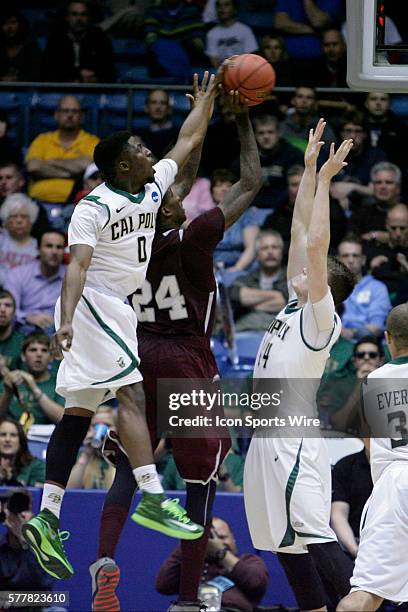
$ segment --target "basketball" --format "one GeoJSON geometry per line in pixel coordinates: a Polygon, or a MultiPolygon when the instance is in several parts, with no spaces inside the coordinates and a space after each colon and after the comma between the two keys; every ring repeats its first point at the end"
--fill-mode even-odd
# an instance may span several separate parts
{"type": "Polygon", "coordinates": [[[241,100],[248,99],[248,106],[254,106],[262,103],[274,87],[276,77],[274,69],[265,58],[255,54],[242,54],[231,57],[224,73],[223,83],[227,91],[234,90],[239,90],[241,96],[241,100]]]}

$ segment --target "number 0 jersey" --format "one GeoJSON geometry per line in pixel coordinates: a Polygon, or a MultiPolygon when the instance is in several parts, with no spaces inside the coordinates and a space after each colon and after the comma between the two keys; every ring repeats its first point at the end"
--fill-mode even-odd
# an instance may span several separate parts
{"type": "Polygon", "coordinates": [[[156,233],[153,243],[152,254],[147,273],[146,280],[141,287],[129,298],[138,318],[138,334],[146,333],[173,336],[190,336],[210,338],[213,326],[216,300],[216,284],[213,271],[213,254],[216,246],[223,236],[225,221],[223,213],[218,207],[194,219],[185,230],[174,229],[161,233],[156,233]]]}
{"type": "Polygon", "coordinates": [[[94,249],[91,262],[87,272],[85,286],[123,299],[142,284],[146,276],[155,230],[157,213],[165,193],[174,181],[177,171],[177,165],[173,160],[163,159],[154,166],[155,171],[154,182],[146,184],[139,194],[131,194],[115,188],[107,183],[101,184],[78,203],[74,210],[68,232],[68,246],[79,244],[89,245],[94,249]]]}

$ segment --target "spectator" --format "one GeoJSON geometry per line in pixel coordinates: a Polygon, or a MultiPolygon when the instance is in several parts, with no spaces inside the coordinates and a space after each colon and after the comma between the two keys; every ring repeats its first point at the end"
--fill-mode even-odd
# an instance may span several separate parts
{"type": "Polygon", "coordinates": [[[27,196],[23,193],[16,193],[6,197],[0,209],[0,219],[4,229],[0,234],[0,285],[2,285],[9,270],[31,262],[37,258],[38,252],[38,247],[37,242],[31,235],[32,227],[38,216],[38,206],[27,196]]]}
{"type": "Polygon", "coordinates": [[[56,423],[62,418],[64,399],[55,392],[56,375],[49,370],[52,360],[50,349],[50,338],[42,332],[33,332],[24,339],[22,349],[22,360],[27,371],[23,370],[15,370],[4,373],[4,387],[0,399],[0,415],[8,414],[20,422],[28,416],[30,423],[43,424],[56,423]]]}
{"type": "Polygon", "coordinates": [[[8,161],[3,164],[0,164],[0,199],[1,203],[9,194],[21,192],[25,183],[22,171],[17,164],[8,161]]]}
{"type": "Polygon", "coordinates": [[[182,0],[164,0],[161,6],[151,8],[146,12],[145,23],[146,36],[145,41],[148,48],[148,60],[152,76],[172,76],[182,78],[189,78],[191,71],[191,66],[207,64],[204,52],[204,27],[199,8],[195,5],[182,0]]]}
{"type": "MultiPolygon", "coordinates": [[[[230,609],[251,612],[259,605],[267,589],[269,578],[268,572],[263,560],[257,555],[247,553],[238,557],[237,547],[230,525],[220,518],[213,518],[212,529],[212,535],[208,541],[206,558],[205,571],[203,577],[203,586],[209,581],[217,581],[217,577],[225,576],[231,580],[234,586],[222,591],[222,609],[230,609]]],[[[178,593],[179,589],[181,558],[181,549],[179,545],[160,568],[156,581],[156,588],[161,594],[168,595],[178,593]]]]}
{"type": "Polygon", "coordinates": [[[173,124],[172,117],[172,109],[170,103],[169,92],[159,89],[155,89],[149,91],[146,97],[145,104],[145,113],[148,115],[150,123],[148,127],[138,129],[138,134],[147,148],[149,148],[157,159],[162,159],[175,143],[178,133],[178,128],[173,124]]]}
{"type": "MultiPolygon", "coordinates": [[[[310,129],[314,128],[318,122],[316,92],[312,87],[300,86],[295,89],[295,94],[292,99],[293,112],[289,111],[288,115],[285,120],[281,123],[281,135],[293,144],[299,146],[304,152],[308,142],[310,129]]],[[[335,142],[336,138],[333,130],[327,122],[324,134],[327,151],[330,146],[330,143],[335,142]]]]}
{"type": "Polygon", "coordinates": [[[7,416],[0,419],[0,485],[14,486],[18,485],[29,486],[42,486],[45,480],[45,464],[41,459],[33,457],[28,448],[28,443],[21,424],[11,417],[7,416]]]}
{"type": "Polygon", "coordinates": [[[346,78],[347,70],[347,48],[342,34],[340,30],[336,28],[326,28],[322,34],[321,43],[323,55],[319,59],[316,65],[316,69],[312,76],[312,82],[315,86],[326,87],[334,87],[343,88],[348,87],[346,78]]]}
{"type": "Polygon", "coordinates": [[[211,194],[211,183],[209,179],[205,177],[197,177],[188,195],[184,199],[182,204],[188,221],[192,220],[203,213],[214,208],[215,203],[211,194]]]}
{"type": "MultiPolygon", "coordinates": [[[[214,259],[216,263],[222,262],[228,271],[233,272],[244,270],[248,268],[255,258],[255,241],[259,231],[253,209],[247,209],[235,223],[225,230],[223,238],[218,244],[214,252],[214,259]]],[[[211,194],[215,205],[219,205],[224,199],[226,194],[236,181],[234,174],[230,170],[220,169],[213,173],[211,180],[211,194]]]]}
{"type": "Polygon", "coordinates": [[[362,199],[355,192],[350,194],[350,198],[354,211],[350,219],[350,226],[353,231],[361,236],[363,240],[375,240],[381,242],[387,242],[388,236],[385,231],[385,223],[387,211],[399,202],[401,186],[401,172],[397,165],[388,162],[380,162],[373,167],[371,171],[371,180],[373,195],[362,199]]]}
{"type": "Polygon", "coordinates": [[[37,41],[31,36],[28,22],[25,18],[16,8],[8,7],[5,11],[3,8],[0,19],[0,80],[5,81],[38,81],[41,73],[41,53],[37,41]]]}
{"type": "Polygon", "coordinates": [[[230,288],[231,300],[236,309],[236,331],[243,331],[248,330],[255,331],[263,331],[268,328],[275,317],[284,307],[288,300],[286,270],[282,265],[283,253],[283,240],[278,232],[271,230],[263,230],[256,241],[257,260],[259,264],[259,268],[252,272],[237,279],[230,288]]]}
{"type": "MultiPolygon", "coordinates": [[[[9,121],[7,113],[4,110],[0,109],[0,168],[1,170],[5,164],[21,164],[22,160],[22,154],[20,150],[12,141],[7,134],[9,125],[9,121]]],[[[1,193],[0,195],[0,201],[1,199],[1,193]]]]}
{"type": "MultiPolygon", "coordinates": [[[[53,579],[40,567],[33,554],[29,551],[22,535],[22,525],[33,517],[31,496],[29,492],[22,490],[16,490],[0,497],[0,519],[7,531],[0,536],[0,589],[14,592],[42,590],[49,593],[53,588],[53,579]]],[[[20,607],[21,612],[32,612],[33,608],[29,606],[20,607]]]]}
{"type": "Polygon", "coordinates": [[[58,25],[48,38],[44,54],[44,70],[47,80],[57,82],[112,83],[116,80],[113,49],[109,37],[97,27],[90,25],[89,4],[84,0],[72,0],[67,3],[63,22],[58,25]]]}
{"type": "Polygon", "coordinates": [[[391,306],[386,286],[381,282],[373,278],[370,274],[363,276],[362,270],[366,260],[360,239],[348,234],[339,245],[337,251],[337,258],[355,275],[357,282],[352,293],[344,303],[344,310],[342,316],[342,336],[352,341],[357,340],[368,334],[382,336],[385,326],[385,321],[391,306]]]}
{"type": "Polygon", "coordinates": [[[109,406],[101,405],[93,416],[91,424],[83,443],[83,448],[79,455],[73,468],[66,489],[109,489],[112,485],[115,473],[115,469],[104,457],[101,451],[102,444],[105,435],[95,437],[95,427],[98,425],[106,426],[106,431],[110,428],[115,429],[115,410],[109,406]]]}
{"type": "Polygon", "coordinates": [[[237,55],[245,53],[254,53],[258,48],[258,44],[253,32],[250,27],[237,20],[238,4],[238,0],[217,0],[216,5],[218,20],[218,24],[207,33],[206,44],[206,54],[210,59],[214,67],[218,67],[223,61],[233,55],[237,55]]]}
{"type": "Polygon", "coordinates": [[[201,167],[205,176],[211,176],[214,171],[220,168],[228,168],[232,166],[234,161],[239,157],[240,149],[234,114],[232,113],[229,105],[225,101],[223,95],[218,98],[219,108],[220,112],[214,121],[209,125],[203,147],[201,167]],[[220,143],[228,143],[227,147],[220,146],[220,143]]]}
{"type": "Polygon", "coordinates": [[[350,556],[354,559],[357,555],[360,529],[360,523],[364,506],[372,491],[373,486],[370,469],[368,440],[364,440],[364,448],[359,452],[344,457],[336,463],[332,472],[332,484],[331,525],[337,536],[340,543],[350,556]]]}
{"type": "Polygon", "coordinates": [[[389,160],[401,168],[406,168],[406,159],[405,150],[408,134],[408,130],[406,124],[394,113],[390,109],[391,99],[389,94],[384,92],[371,92],[367,94],[365,101],[365,110],[364,115],[368,132],[370,143],[372,147],[380,147],[386,154],[389,160]]]}
{"type": "Polygon", "coordinates": [[[383,282],[387,287],[392,303],[396,303],[396,295],[403,282],[406,282],[408,271],[408,207],[404,204],[397,204],[387,212],[385,225],[387,232],[388,239],[385,244],[381,244],[375,241],[369,242],[366,248],[369,269],[373,277],[383,282]]]}
{"type": "Polygon", "coordinates": [[[259,115],[254,118],[255,135],[258,146],[263,175],[263,186],[254,200],[253,205],[260,208],[275,208],[285,200],[285,189],[287,178],[287,172],[290,167],[297,164],[303,165],[303,156],[301,151],[289,143],[282,137],[279,122],[275,116],[269,115],[259,115]]]}
{"type": "Polygon", "coordinates": [[[86,169],[83,176],[82,183],[80,190],[75,193],[74,198],[74,204],[78,203],[81,199],[87,195],[94,189],[103,182],[102,174],[101,173],[93,161],[86,169]]]}
{"type": "Polygon", "coordinates": [[[17,308],[17,321],[22,325],[39,327],[46,330],[54,325],[54,310],[56,302],[61,292],[62,282],[66,268],[62,264],[65,242],[65,236],[53,229],[42,236],[39,247],[39,259],[29,264],[20,267],[8,274],[5,286],[15,297],[17,308]]]}
{"type": "Polygon", "coordinates": [[[292,63],[288,55],[283,38],[275,35],[265,35],[260,42],[260,53],[271,65],[274,69],[276,77],[276,86],[284,87],[285,86],[289,87],[294,86],[295,82],[294,77],[294,71],[292,63]]]}
{"type": "Polygon", "coordinates": [[[287,190],[286,188],[287,197],[285,201],[273,212],[266,217],[262,227],[263,230],[271,229],[279,232],[283,239],[286,254],[289,246],[292,220],[294,206],[304,169],[303,165],[295,165],[288,169],[287,174],[287,190]]]}
{"type": "Polygon", "coordinates": [[[318,58],[321,54],[321,47],[318,32],[341,19],[342,11],[342,0],[277,0],[275,11],[274,26],[284,37],[290,57],[299,60],[309,60],[318,58]]]}
{"type": "Polygon", "coordinates": [[[58,130],[52,132],[48,132],[38,135],[31,144],[26,155],[26,166],[31,178],[29,189],[30,196],[41,201],[65,203],[73,188],[76,178],[81,175],[91,162],[94,149],[99,140],[97,137],[81,129],[83,114],[79,100],[75,96],[67,95],[60,99],[55,115],[58,130]]]}
{"type": "Polygon", "coordinates": [[[21,354],[24,337],[20,332],[15,329],[15,317],[16,305],[14,297],[10,292],[0,289],[0,379],[4,366],[10,369],[15,369],[20,367],[21,363],[21,354]]]}

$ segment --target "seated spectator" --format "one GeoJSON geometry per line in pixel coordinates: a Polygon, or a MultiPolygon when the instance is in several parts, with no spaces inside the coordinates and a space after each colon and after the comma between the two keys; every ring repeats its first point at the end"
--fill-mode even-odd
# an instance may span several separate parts
{"type": "MultiPolygon", "coordinates": [[[[214,517],[212,524],[211,536],[207,543],[205,572],[202,578],[203,588],[209,580],[217,582],[217,577],[224,576],[233,582],[232,587],[222,591],[221,609],[241,610],[247,612],[253,612],[258,606],[266,592],[269,580],[268,570],[260,556],[248,553],[238,556],[237,546],[231,528],[223,519],[214,517]]],[[[163,595],[177,594],[179,591],[181,560],[181,549],[180,544],[164,562],[159,571],[156,581],[156,589],[163,595]]],[[[199,599],[205,601],[204,595],[199,592],[199,599]]]]}
{"type": "Polygon", "coordinates": [[[223,96],[218,97],[218,107],[220,111],[215,117],[215,120],[211,122],[208,128],[206,137],[204,141],[201,159],[201,166],[204,176],[211,176],[214,171],[220,168],[230,168],[240,153],[240,149],[238,135],[235,121],[235,117],[230,107],[223,96]],[[220,143],[228,143],[228,146],[220,146],[220,143]]]}
{"type": "Polygon", "coordinates": [[[406,124],[390,109],[391,103],[391,98],[389,94],[384,92],[371,92],[366,95],[364,116],[371,146],[376,147],[380,147],[386,154],[389,160],[401,168],[406,168],[406,157],[404,153],[408,135],[408,130],[406,124]]]}
{"type": "Polygon", "coordinates": [[[266,330],[279,312],[283,309],[288,300],[286,270],[282,265],[283,253],[283,240],[279,233],[272,230],[263,230],[256,241],[257,260],[260,268],[244,276],[239,277],[230,287],[230,294],[232,303],[235,308],[236,331],[254,330],[266,330]]]}
{"type": "Polygon", "coordinates": [[[332,473],[331,525],[336,534],[341,545],[354,560],[357,555],[360,531],[360,523],[365,504],[371,494],[373,486],[370,469],[368,440],[364,440],[365,444],[364,448],[360,451],[344,457],[335,464],[332,473]]]}
{"type": "Polygon", "coordinates": [[[141,139],[147,148],[149,148],[157,159],[162,159],[175,143],[178,135],[178,128],[173,124],[172,117],[172,109],[170,103],[169,92],[159,89],[155,89],[149,91],[146,97],[145,104],[145,112],[149,118],[150,124],[147,128],[138,128],[138,135],[141,139]]]}
{"type": "Polygon", "coordinates": [[[189,193],[183,201],[183,207],[188,221],[192,220],[201,214],[215,207],[215,203],[211,194],[211,181],[205,177],[197,177],[189,193]]]}
{"type": "MultiPolygon", "coordinates": [[[[15,145],[7,134],[9,125],[9,121],[7,113],[4,110],[0,109],[0,169],[6,164],[11,163],[22,164],[22,154],[20,149],[15,145]]],[[[1,192],[0,194],[0,201],[1,199],[1,192]]]]}
{"type": "Polygon", "coordinates": [[[276,77],[276,86],[283,87],[292,87],[295,83],[293,72],[293,66],[287,52],[283,38],[279,36],[267,35],[262,38],[260,42],[260,53],[271,65],[274,69],[276,77]]]}
{"type": "Polygon", "coordinates": [[[143,34],[141,32],[144,20],[145,11],[149,4],[149,0],[138,0],[137,4],[131,0],[110,0],[109,6],[111,14],[98,24],[104,32],[108,32],[112,35],[118,37],[134,37],[143,34]]]}
{"type": "Polygon", "coordinates": [[[11,370],[21,367],[21,354],[24,337],[20,332],[15,329],[15,319],[16,305],[14,297],[10,292],[0,289],[0,379],[3,375],[3,368],[5,367],[11,370]]]}
{"type": "Polygon", "coordinates": [[[321,54],[321,48],[319,34],[320,30],[340,21],[342,14],[342,4],[341,0],[298,0],[277,0],[275,8],[274,27],[283,35],[290,57],[299,60],[309,60],[319,58],[321,54]]]}
{"type": "Polygon", "coordinates": [[[391,305],[385,284],[373,278],[370,274],[363,276],[362,271],[366,261],[361,242],[359,238],[348,234],[338,246],[337,257],[355,275],[357,282],[351,294],[344,303],[344,310],[342,316],[342,336],[352,341],[357,340],[368,334],[382,336],[385,326],[386,317],[391,309],[391,305]]]}
{"type": "Polygon", "coordinates": [[[61,291],[63,278],[65,273],[65,267],[62,263],[64,254],[65,236],[61,233],[53,230],[42,235],[39,247],[39,259],[23,266],[18,267],[8,274],[4,287],[11,292],[15,298],[17,307],[16,311],[18,324],[39,327],[46,330],[54,327],[54,308],[61,291]]]}
{"type": "Polygon", "coordinates": [[[23,174],[21,168],[15,163],[8,160],[6,162],[0,165],[0,200],[2,203],[7,196],[14,193],[18,193],[22,191],[25,183],[23,174]]]}
{"type": "Polygon", "coordinates": [[[14,7],[9,6],[6,10],[2,9],[0,19],[0,80],[5,81],[38,81],[41,73],[41,52],[37,42],[31,35],[29,25],[24,16],[14,7]]]}
{"type": "MultiPolygon", "coordinates": [[[[292,108],[283,122],[281,122],[281,135],[304,152],[308,142],[310,129],[314,128],[318,122],[316,94],[315,90],[311,87],[303,86],[298,86],[296,90],[291,102],[292,108]]],[[[331,143],[336,141],[336,137],[333,130],[327,122],[326,124],[324,135],[327,151],[331,143]]]]}
{"type": "Polygon", "coordinates": [[[343,88],[348,87],[346,78],[347,68],[347,48],[342,34],[340,30],[336,28],[328,28],[323,31],[321,37],[322,55],[316,63],[316,69],[311,75],[314,86],[343,88]]]}
{"type": "Polygon", "coordinates": [[[62,418],[64,399],[55,392],[56,374],[50,370],[52,360],[49,337],[42,332],[34,332],[26,336],[23,342],[21,357],[25,370],[17,370],[7,371],[3,368],[4,377],[0,399],[0,416],[7,413],[24,424],[27,429],[33,424],[43,424],[56,423],[62,418]]]}
{"type": "Polygon", "coordinates": [[[253,32],[249,26],[237,20],[237,16],[239,0],[217,0],[216,4],[218,24],[207,33],[206,44],[206,54],[210,59],[214,67],[218,67],[223,61],[233,55],[237,55],[245,53],[254,53],[258,48],[258,44],[253,32]]]}
{"type": "Polygon", "coordinates": [[[263,176],[263,186],[254,200],[253,205],[260,208],[275,208],[285,200],[285,189],[287,178],[287,172],[290,167],[298,164],[303,165],[303,154],[299,149],[290,144],[287,140],[282,137],[280,125],[278,120],[275,116],[269,115],[260,115],[254,117],[254,130],[259,152],[263,176]]]}
{"type": "Polygon", "coordinates": [[[148,62],[152,76],[172,76],[182,78],[189,78],[192,66],[203,65],[207,64],[204,52],[204,27],[199,9],[194,3],[189,3],[184,0],[164,0],[160,6],[154,6],[146,11],[145,20],[145,42],[148,48],[148,62]]]}
{"type": "Polygon", "coordinates": [[[73,188],[75,179],[79,177],[92,161],[93,152],[96,145],[99,141],[97,137],[81,129],[83,114],[79,100],[75,96],[67,95],[60,99],[55,115],[58,130],[38,135],[29,146],[26,157],[26,167],[31,179],[29,189],[30,196],[41,201],[62,203],[66,202],[73,188]]]}
{"type": "Polygon", "coordinates": [[[116,429],[115,424],[115,410],[109,406],[103,405],[98,408],[92,419],[91,425],[83,442],[83,447],[72,470],[66,489],[109,489],[112,485],[115,473],[115,469],[103,456],[101,450],[105,434],[109,428],[116,429]],[[102,426],[97,429],[96,426],[102,426]]]}
{"type": "Polygon", "coordinates": [[[37,240],[31,236],[32,227],[38,216],[38,206],[27,196],[23,193],[18,193],[7,196],[0,208],[0,219],[4,229],[0,234],[0,285],[3,284],[8,272],[14,268],[31,262],[37,258],[38,254],[38,247],[37,240]]]}
{"type": "Polygon", "coordinates": [[[112,83],[116,80],[114,56],[110,38],[99,28],[90,24],[89,3],[85,0],[72,0],[67,3],[64,19],[49,35],[44,53],[44,67],[45,79],[54,82],[112,83]]]}
{"type": "MultiPolygon", "coordinates": [[[[14,592],[27,591],[36,591],[40,590],[48,592],[53,591],[53,578],[43,570],[28,547],[22,535],[22,525],[33,517],[31,493],[23,490],[15,490],[6,496],[2,495],[0,499],[1,505],[0,514],[7,531],[0,536],[0,589],[14,592]]],[[[27,612],[33,608],[24,606],[23,611],[27,612]]]]}
{"type": "Polygon", "coordinates": [[[45,463],[40,459],[32,456],[28,448],[28,442],[22,426],[19,422],[8,416],[4,417],[0,417],[0,485],[13,486],[43,486],[45,479],[45,463]]]}
{"type": "MultiPolygon", "coordinates": [[[[219,242],[214,252],[214,259],[216,263],[223,263],[225,268],[231,272],[245,270],[251,265],[255,257],[255,241],[260,229],[256,224],[256,220],[252,209],[247,209],[238,220],[225,231],[222,241],[219,242]]],[[[215,205],[219,205],[223,200],[226,194],[236,181],[234,174],[230,170],[220,169],[212,174],[211,183],[211,194],[215,205]]]]}
{"type": "Polygon", "coordinates": [[[388,239],[385,244],[379,243],[374,240],[368,243],[365,249],[367,256],[369,269],[373,277],[384,283],[387,287],[392,304],[397,304],[396,295],[403,282],[406,282],[408,271],[408,207],[404,204],[397,204],[387,212],[385,225],[387,232],[388,239]]]}
{"type": "Polygon", "coordinates": [[[363,198],[357,193],[358,187],[350,194],[349,198],[353,212],[349,222],[351,230],[361,236],[363,240],[375,240],[378,242],[386,242],[388,238],[385,228],[386,215],[388,210],[400,202],[401,180],[401,172],[397,165],[388,162],[380,162],[373,167],[371,171],[372,196],[363,198]]]}

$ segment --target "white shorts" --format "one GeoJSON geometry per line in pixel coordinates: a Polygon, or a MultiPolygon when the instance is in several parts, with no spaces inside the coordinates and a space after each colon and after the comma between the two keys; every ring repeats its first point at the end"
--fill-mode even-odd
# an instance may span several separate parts
{"type": "MultiPolygon", "coordinates": [[[[63,352],[64,356],[59,368],[57,376],[56,389],[59,394],[66,398],[70,405],[79,397],[89,404],[95,404],[94,409],[101,403],[115,396],[116,390],[126,385],[142,381],[142,376],[138,369],[139,361],[136,331],[137,325],[137,318],[132,308],[117,298],[100,293],[93,289],[85,288],[76,308],[73,320],[73,328],[74,334],[71,349],[63,352]],[[96,390],[94,399],[89,394],[85,396],[74,393],[83,390],[96,390]]],[[[57,330],[60,325],[60,301],[58,299],[55,310],[55,324],[57,330]]],[[[77,406],[91,408],[91,406],[77,406]]]]}
{"type": "Polygon", "coordinates": [[[353,575],[350,582],[352,587],[351,591],[365,591],[396,602],[408,602],[408,574],[406,560],[406,553],[408,545],[408,463],[396,462],[385,470],[374,486],[372,494],[367,502],[362,515],[360,541],[353,575]]]}
{"type": "Polygon", "coordinates": [[[307,553],[307,544],[328,542],[337,540],[335,533],[329,526],[331,502],[331,471],[330,462],[325,441],[320,438],[277,438],[267,437],[264,431],[252,439],[246,459],[244,473],[244,497],[246,513],[253,545],[260,550],[297,554],[307,553]]]}

